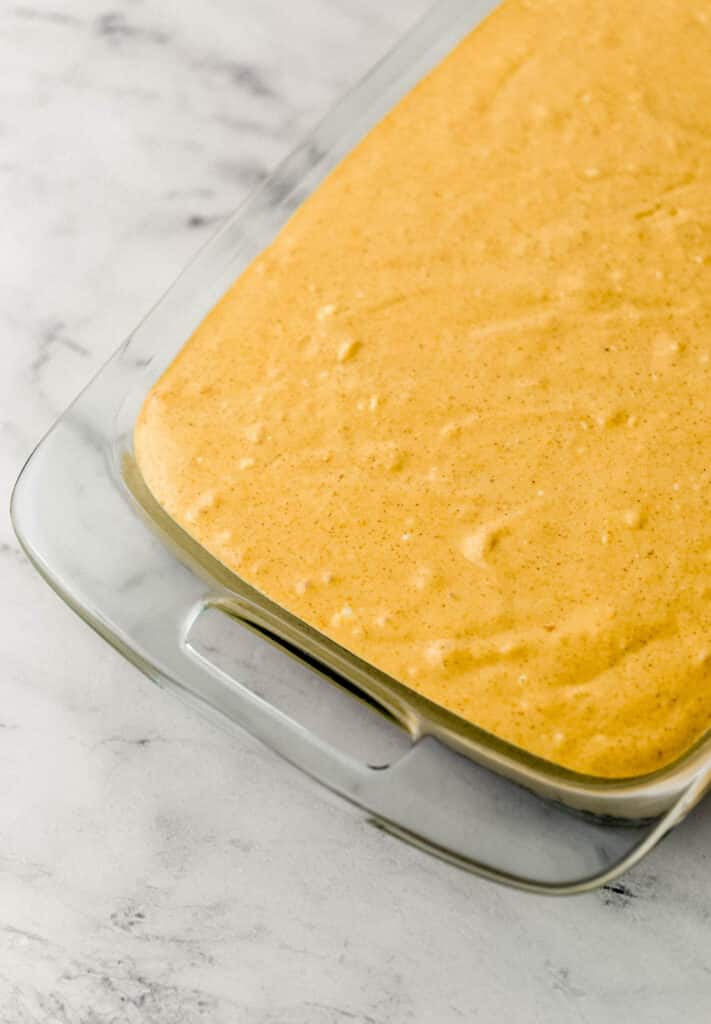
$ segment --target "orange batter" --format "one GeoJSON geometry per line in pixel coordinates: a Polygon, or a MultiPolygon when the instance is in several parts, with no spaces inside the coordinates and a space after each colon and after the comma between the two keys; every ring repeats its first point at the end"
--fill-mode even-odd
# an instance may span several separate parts
{"type": "Polygon", "coordinates": [[[322,185],[213,310],[148,396],[134,435],[139,466],[156,499],[181,526],[224,564],[305,621],[429,698],[521,747],[572,769],[603,776],[640,775],[672,761],[706,731],[711,721],[711,4],[705,0],[507,0],[390,114],[322,185]]]}

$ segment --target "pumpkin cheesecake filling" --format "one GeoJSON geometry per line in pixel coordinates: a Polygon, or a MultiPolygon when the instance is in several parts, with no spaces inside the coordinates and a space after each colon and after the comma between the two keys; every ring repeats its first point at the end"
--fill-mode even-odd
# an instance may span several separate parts
{"type": "Polygon", "coordinates": [[[392,111],[318,188],[205,319],[145,400],[134,434],[138,465],[154,497],[180,526],[226,566],[298,617],[429,699],[519,747],[570,769],[608,778],[640,775],[674,761],[711,725],[711,5],[705,0],[506,0],[392,111]]]}

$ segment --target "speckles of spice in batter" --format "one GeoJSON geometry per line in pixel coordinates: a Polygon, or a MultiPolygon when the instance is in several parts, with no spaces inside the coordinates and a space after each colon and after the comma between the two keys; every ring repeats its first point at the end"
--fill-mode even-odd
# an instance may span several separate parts
{"type": "Polygon", "coordinates": [[[711,37],[686,15],[690,0],[567,1],[565,20],[555,4],[506,0],[322,184],[206,320],[145,402],[135,434],[138,463],[157,500],[197,541],[276,602],[418,692],[529,751],[594,775],[634,775],[658,768],[693,743],[711,722],[711,565],[708,509],[711,504],[711,256],[708,157],[710,95],[711,37]]]}

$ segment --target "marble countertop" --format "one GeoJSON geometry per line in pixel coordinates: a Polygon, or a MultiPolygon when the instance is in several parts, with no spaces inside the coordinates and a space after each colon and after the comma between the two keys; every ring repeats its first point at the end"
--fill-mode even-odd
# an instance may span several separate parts
{"type": "MultiPolygon", "coordinates": [[[[245,735],[226,735],[154,687],[66,608],[27,564],[4,511],[0,516],[0,571],[4,590],[0,634],[0,1024],[195,1024],[430,1024],[464,1021],[628,1022],[708,1021],[711,990],[711,808],[703,805],[621,884],[583,897],[557,901],[513,892],[464,875],[373,829],[245,735]]],[[[0,485],[5,511],[12,482],[36,440],[152,304],[192,253],[338,95],[370,65],[425,8],[424,0],[112,0],[7,0],[0,25],[0,156],[1,266],[0,485]]]]}

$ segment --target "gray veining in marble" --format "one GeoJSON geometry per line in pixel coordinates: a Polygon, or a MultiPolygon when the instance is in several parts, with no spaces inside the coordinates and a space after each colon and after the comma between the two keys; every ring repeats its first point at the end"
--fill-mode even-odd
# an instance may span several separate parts
{"type": "MultiPolygon", "coordinates": [[[[560,902],[514,893],[461,874],[382,834],[246,737],[224,735],[156,689],[66,609],[32,571],[19,551],[5,511],[0,516],[0,665],[0,1024],[395,1024],[509,1020],[525,1022],[707,1022],[711,992],[711,812],[704,805],[636,871],[602,892],[560,902]]],[[[43,431],[128,332],[198,246],[340,93],[372,63],[426,6],[420,0],[124,0],[6,0],[0,12],[0,270],[0,493],[6,498],[22,461],[43,431]]]]}

